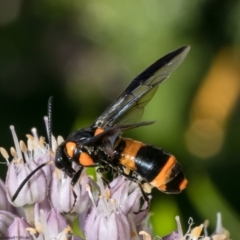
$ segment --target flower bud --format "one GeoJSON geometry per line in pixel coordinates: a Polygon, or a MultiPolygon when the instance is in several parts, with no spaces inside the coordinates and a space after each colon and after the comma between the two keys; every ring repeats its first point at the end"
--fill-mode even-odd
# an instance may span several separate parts
{"type": "Polygon", "coordinates": [[[1,210],[0,211],[0,237],[7,236],[7,232],[8,228],[17,216],[7,211],[1,210]]]}
{"type": "Polygon", "coordinates": [[[1,198],[0,205],[0,210],[5,210],[10,212],[15,213],[15,209],[9,202],[7,198],[6,193],[5,185],[1,179],[0,180],[0,200],[1,198]]]}
{"type": "Polygon", "coordinates": [[[50,200],[53,207],[58,211],[62,213],[70,213],[76,212],[74,213],[80,214],[88,210],[90,203],[89,195],[88,194],[86,190],[86,186],[89,184],[89,180],[85,172],[86,171],[83,171],[78,182],[77,182],[72,190],[71,182],[71,178],[67,176],[61,171],[57,169],[55,169],[50,186],[50,200]],[[74,194],[74,192],[77,196],[75,200],[74,194]]]}
{"type": "Polygon", "coordinates": [[[30,236],[29,232],[25,229],[30,226],[22,219],[17,217],[18,218],[15,218],[13,222],[9,227],[7,233],[7,239],[18,239],[16,238],[21,237],[23,239],[31,239],[31,234],[30,236]]]}
{"type": "Polygon", "coordinates": [[[21,207],[28,204],[30,205],[39,202],[43,201],[47,194],[47,184],[46,179],[41,169],[33,175],[27,182],[20,191],[16,198],[12,203],[12,198],[18,189],[20,185],[30,173],[39,166],[32,160],[29,164],[25,164],[21,158],[17,160],[13,160],[9,165],[7,173],[6,184],[7,196],[9,200],[13,205],[17,207],[21,207]]]}

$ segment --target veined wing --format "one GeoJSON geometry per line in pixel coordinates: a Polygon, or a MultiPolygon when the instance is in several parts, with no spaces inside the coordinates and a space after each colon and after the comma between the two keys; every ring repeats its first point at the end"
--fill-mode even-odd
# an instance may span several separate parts
{"type": "Polygon", "coordinates": [[[133,80],[130,84],[116,100],[107,108],[95,122],[93,125],[94,127],[98,127],[106,129],[115,125],[120,125],[133,122],[139,122],[144,110],[145,105],[151,100],[157,90],[158,85],[162,82],[169,77],[169,75],[182,63],[191,48],[188,46],[184,46],[166,55],[158,60],[150,66],[133,80]]]}

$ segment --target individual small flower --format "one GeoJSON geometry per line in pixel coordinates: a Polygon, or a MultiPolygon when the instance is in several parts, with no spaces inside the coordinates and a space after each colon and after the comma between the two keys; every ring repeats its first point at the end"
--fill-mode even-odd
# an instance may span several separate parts
{"type": "Polygon", "coordinates": [[[226,236],[226,240],[229,239],[230,239],[230,235],[229,231],[224,228],[222,224],[222,218],[221,213],[217,213],[217,221],[215,231],[213,234],[214,236],[214,234],[219,235],[224,235],[226,236]]]}
{"type": "Polygon", "coordinates": [[[30,226],[22,219],[17,217],[15,217],[13,223],[8,227],[7,236],[6,234],[6,239],[18,239],[18,238],[20,235],[22,239],[31,239],[31,234],[30,236],[29,232],[25,229],[30,226]]]}
{"type": "Polygon", "coordinates": [[[40,210],[40,211],[35,222],[35,227],[30,227],[26,228],[26,229],[33,238],[35,240],[46,240],[50,239],[59,240],[84,240],[79,237],[73,235],[73,232],[71,227],[67,224],[67,220],[60,213],[54,209],[52,209],[48,212],[43,211],[45,210],[40,210]]]}
{"type": "Polygon", "coordinates": [[[139,234],[144,236],[143,239],[143,240],[147,240],[147,236],[151,237],[153,235],[153,231],[152,226],[150,222],[151,213],[148,213],[148,214],[143,220],[140,226],[141,227],[138,227],[139,234]],[[142,231],[142,235],[141,233],[142,231]]]}
{"type": "Polygon", "coordinates": [[[34,206],[34,221],[36,226],[36,223],[41,221],[41,216],[42,212],[43,212],[47,213],[51,211],[52,208],[47,198],[45,200],[40,203],[36,203],[34,206]]]}
{"type": "Polygon", "coordinates": [[[122,177],[118,177],[111,182],[108,187],[104,187],[101,176],[98,174],[98,184],[100,188],[100,196],[96,203],[89,187],[88,191],[91,198],[93,202],[93,206],[90,213],[86,219],[85,230],[85,235],[88,240],[117,240],[126,239],[139,240],[140,238],[138,231],[138,227],[140,226],[143,219],[147,214],[147,210],[145,204],[141,207],[141,192],[137,184],[128,181],[122,177]]]}
{"type": "Polygon", "coordinates": [[[7,232],[10,225],[11,225],[15,218],[19,217],[7,211],[1,210],[0,211],[0,237],[5,237],[7,236],[7,232]]]}
{"type": "Polygon", "coordinates": [[[15,210],[14,208],[9,202],[6,195],[6,190],[4,182],[0,179],[0,200],[1,198],[0,205],[0,210],[6,210],[4,211],[14,212],[15,210]]]}
{"type": "Polygon", "coordinates": [[[55,168],[50,186],[49,196],[51,204],[51,205],[61,213],[75,213],[80,214],[86,211],[87,211],[91,204],[89,196],[87,191],[86,190],[86,186],[90,184],[89,179],[84,170],[83,171],[78,182],[75,185],[73,189],[72,188],[71,184],[71,180],[72,179],[67,176],[62,171],[55,168]],[[75,199],[74,194],[76,194],[76,198],[75,199]]]}
{"type": "Polygon", "coordinates": [[[43,159],[46,163],[49,159],[50,152],[46,148],[42,147],[38,139],[33,139],[32,145],[33,149],[30,151],[22,140],[19,142],[17,137],[13,126],[11,126],[11,129],[15,145],[15,149],[11,147],[11,152],[13,159],[8,165],[8,170],[6,180],[6,189],[8,198],[11,203],[15,206],[20,207],[26,205],[30,205],[39,202],[43,201],[47,194],[47,182],[46,177],[42,169],[39,169],[27,182],[20,190],[16,198],[13,202],[11,200],[14,195],[27,176],[34,170],[39,166],[38,161],[43,159]]]}
{"type": "MultiPolygon", "coordinates": [[[[38,239],[58,239],[59,234],[63,232],[62,231],[68,227],[68,225],[66,221],[62,215],[54,209],[52,209],[47,213],[42,210],[40,210],[40,217],[39,221],[36,221],[35,224],[35,229],[33,228],[28,228],[28,231],[33,235],[39,236],[38,239]]],[[[72,232],[71,230],[71,234],[72,236],[72,232]]]]}
{"type": "Polygon", "coordinates": [[[161,239],[164,240],[185,240],[184,235],[183,237],[183,232],[180,221],[180,219],[178,216],[174,219],[176,219],[177,225],[177,229],[178,230],[174,231],[168,235],[165,236],[161,239]]]}

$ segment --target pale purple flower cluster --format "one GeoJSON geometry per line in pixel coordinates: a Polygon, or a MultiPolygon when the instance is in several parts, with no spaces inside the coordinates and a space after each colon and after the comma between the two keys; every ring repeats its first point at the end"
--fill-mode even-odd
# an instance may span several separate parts
{"type": "MultiPolygon", "coordinates": [[[[49,149],[43,138],[38,136],[35,129],[32,130],[32,135],[27,135],[27,144],[18,140],[14,128],[11,127],[15,148],[10,148],[11,158],[4,148],[0,148],[0,152],[5,159],[8,167],[7,175],[5,185],[0,179],[0,239],[22,239],[45,240],[55,239],[58,240],[78,240],[82,239],[93,240],[152,240],[151,228],[148,222],[148,204],[143,200],[141,191],[136,183],[127,180],[120,175],[107,185],[103,183],[102,177],[98,174],[96,182],[83,171],[79,180],[72,190],[71,183],[71,179],[63,172],[54,167],[54,152],[56,148],[63,140],[59,137],[58,140],[52,139],[53,151],[49,149]],[[43,163],[47,164],[33,175],[20,190],[15,200],[12,202],[12,198],[26,177],[34,170],[43,163]],[[78,196],[74,197],[73,191],[78,196]]],[[[204,235],[207,236],[206,228],[203,224],[198,227],[192,228],[192,222],[189,223],[190,226],[188,231],[184,236],[181,226],[179,218],[176,218],[178,230],[163,238],[157,237],[153,239],[172,240],[195,240],[199,239],[206,240],[225,240],[229,239],[221,224],[221,216],[218,214],[218,223],[216,233],[211,237],[201,237],[202,228],[204,231],[204,235]]],[[[78,166],[74,166],[76,171],[78,166]]]]}
{"type": "MultiPolygon", "coordinates": [[[[11,127],[15,147],[10,149],[11,158],[4,148],[0,148],[1,154],[6,160],[8,166],[8,170],[5,184],[0,180],[0,191],[1,197],[0,210],[0,237],[11,238],[20,236],[24,239],[83,239],[75,235],[72,225],[76,224],[83,234],[84,239],[103,240],[131,239],[136,240],[143,239],[139,232],[145,230],[150,229],[145,220],[148,213],[148,208],[147,203],[143,201],[141,192],[137,184],[129,181],[120,176],[116,178],[106,186],[103,183],[101,176],[97,174],[97,180],[96,182],[83,171],[79,180],[72,190],[71,183],[71,179],[65,174],[54,166],[54,150],[50,151],[49,146],[45,143],[43,138],[38,136],[34,128],[31,135],[27,135],[27,145],[23,141],[19,141],[13,127],[11,127]],[[14,195],[24,180],[32,171],[45,162],[48,163],[44,167],[38,170],[26,183],[19,192],[15,200],[11,200],[14,195]],[[78,197],[74,197],[73,190],[76,195],[78,197]]],[[[56,141],[53,137],[53,149],[56,149],[57,145],[61,143],[61,138],[56,141]]]]}

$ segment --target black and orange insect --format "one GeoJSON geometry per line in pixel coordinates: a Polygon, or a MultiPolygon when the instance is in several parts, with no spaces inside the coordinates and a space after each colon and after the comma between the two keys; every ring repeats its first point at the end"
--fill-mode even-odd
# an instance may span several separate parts
{"type": "MultiPolygon", "coordinates": [[[[80,129],[70,134],[64,142],[59,145],[56,151],[55,163],[56,167],[62,170],[72,179],[71,183],[73,187],[78,180],[84,167],[98,167],[98,172],[104,172],[111,169],[115,173],[123,175],[129,180],[137,182],[140,186],[145,182],[165,193],[179,193],[186,187],[187,181],[184,176],[181,166],[173,155],[159,148],[121,136],[122,132],[138,127],[152,124],[155,122],[140,122],[136,123],[142,115],[146,104],[151,100],[158,88],[159,84],[163,82],[183,61],[190,49],[190,46],[184,46],[166,55],[155,62],[133,80],[127,88],[123,92],[96,120],[93,124],[86,128],[80,129]],[[80,167],[76,172],[73,167],[73,162],[80,167]]],[[[24,181],[25,182],[38,170],[47,164],[42,164],[29,175],[24,181]]],[[[14,201],[22,187],[26,183],[23,183],[11,199],[14,201]]]]}

